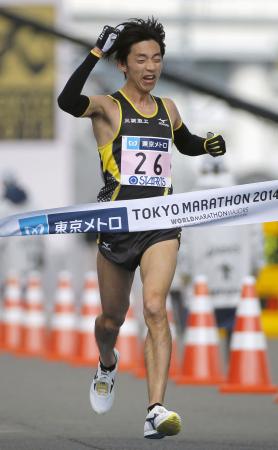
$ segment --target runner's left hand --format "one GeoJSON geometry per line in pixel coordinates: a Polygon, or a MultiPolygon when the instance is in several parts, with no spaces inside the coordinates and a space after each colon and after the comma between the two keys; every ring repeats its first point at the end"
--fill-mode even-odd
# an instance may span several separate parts
{"type": "Polygon", "coordinates": [[[220,156],[225,154],[226,152],[226,147],[225,142],[222,136],[218,134],[207,138],[204,143],[204,148],[207,153],[214,157],[220,156]]]}

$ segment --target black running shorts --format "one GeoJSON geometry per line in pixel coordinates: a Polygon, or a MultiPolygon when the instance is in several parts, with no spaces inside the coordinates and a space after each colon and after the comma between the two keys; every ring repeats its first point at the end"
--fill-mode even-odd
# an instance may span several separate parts
{"type": "Polygon", "coordinates": [[[180,244],[181,228],[169,229],[139,232],[121,233],[99,233],[98,244],[99,250],[102,255],[110,261],[130,271],[135,271],[140,264],[141,258],[145,251],[152,245],[156,243],[177,238],[180,244]]]}

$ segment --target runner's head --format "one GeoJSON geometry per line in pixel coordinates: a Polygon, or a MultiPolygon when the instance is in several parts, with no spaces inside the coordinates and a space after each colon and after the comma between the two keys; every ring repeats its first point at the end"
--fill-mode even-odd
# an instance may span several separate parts
{"type": "Polygon", "coordinates": [[[108,56],[114,54],[116,61],[122,63],[127,63],[128,56],[130,52],[133,45],[140,42],[152,40],[156,41],[160,48],[161,57],[163,57],[165,53],[165,34],[164,29],[162,24],[152,17],[146,20],[134,18],[126,22],[120,23],[124,28],[121,32],[115,44],[106,54],[108,56]]]}
{"type": "Polygon", "coordinates": [[[107,54],[108,57],[113,54],[117,62],[119,69],[123,72],[126,79],[137,86],[141,91],[148,92],[153,89],[157,80],[159,79],[162,67],[162,60],[165,53],[165,33],[162,24],[152,17],[146,20],[140,19],[132,19],[121,24],[125,27],[121,32],[115,44],[107,54]]]}

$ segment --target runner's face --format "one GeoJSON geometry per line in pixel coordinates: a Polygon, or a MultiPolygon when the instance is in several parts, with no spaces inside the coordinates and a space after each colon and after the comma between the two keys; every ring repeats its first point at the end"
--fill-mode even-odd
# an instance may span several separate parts
{"type": "Polygon", "coordinates": [[[159,44],[154,39],[137,43],[133,45],[127,59],[127,63],[121,66],[121,69],[126,73],[127,81],[135,86],[142,92],[149,92],[154,88],[156,83],[160,76],[162,68],[162,58],[159,44]]]}

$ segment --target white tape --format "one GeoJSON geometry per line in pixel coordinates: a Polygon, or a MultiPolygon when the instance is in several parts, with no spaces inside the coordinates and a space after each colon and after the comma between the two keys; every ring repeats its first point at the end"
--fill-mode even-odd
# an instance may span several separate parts
{"type": "Polygon", "coordinates": [[[82,332],[85,332],[92,333],[92,336],[94,332],[95,322],[96,316],[91,315],[93,316],[84,317],[80,318],[79,325],[78,323],[77,329],[82,332]]]}
{"type": "Polygon", "coordinates": [[[8,217],[0,220],[0,236],[28,235],[101,232],[132,232],[193,226],[230,225],[235,225],[278,221],[278,180],[264,182],[247,184],[215,189],[140,199],[78,205],[71,207],[37,211],[8,217]]]}
{"type": "Polygon", "coordinates": [[[243,317],[260,317],[261,312],[259,304],[258,299],[252,299],[254,298],[246,299],[241,300],[238,306],[237,312],[237,316],[243,317]]]}
{"type": "Polygon", "coordinates": [[[169,326],[171,335],[173,340],[175,340],[177,337],[176,329],[174,324],[172,323],[170,323],[169,326]]]}
{"type": "Polygon", "coordinates": [[[265,350],[266,348],[266,342],[265,337],[262,332],[234,332],[232,336],[231,345],[231,349],[234,350],[265,350]]]}
{"type": "Polygon", "coordinates": [[[22,324],[23,312],[21,308],[12,308],[3,311],[3,322],[7,324],[22,324]]]}
{"type": "Polygon", "coordinates": [[[85,293],[83,298],[82,300],[82,304],[87,306],[98,306],[100,305],[100,301],[99,292],[97,291],[91,291],[85,293]]]}
{"type": "Polygon", "coordinates": [[[25,314],[23,321],[23,324],[28,327],[40,328],[41,327],[45,326],[46,322],[44,314],[42,312],[34,311],[33,312],[29,312],[25,314]]]}
{"type": "Polygon", "coordinates": [[[32,290],[28,292],[26,296],[26,303],[29,305],[40,305],[42,302],[42,295],[41,290],[32,290]]]}
{"type": "Polygon", "coordinates": [[[190,345],[194,344],[199,345],[214,345],[218,344],[218,334],[216,329],[215,328],[203,327],[188,327],[186,330],[184,340],[185,345],[190,345]]]}
{"type": "Polygon", "coordinates": [[[20,299],[20,291],[19,287],[11,286],[10,286],[6,288],[4,297],[5,297],[6,300],[17,301],[20,299]]]}
{"type": "Polygon", "coordinates": [[[51,328],[55,330],[74,330],[75,328],[76,323],[75,316],[72,314],[67,314],[61,313],[63,314],[56,314],[53,318],[51,324],[51,328]]]}
{"type": "Polygon", "coordinates": [[[120,330],[119,336],[121,337],[136,336],[138,335],[138,330],[137,321],[134,319],[126,319],[120,330]]]}
{"type": "Polygon", "coordinates": [[[208,296],[204,297],[203,297],[199,296],[201,297],[196,297],[191,300],[189,304],[190,308],[190,311],[193,313],[212,313],[212,305],[208,296]]]}
{"type": "Polygon", "coordinates": [[[58,305],[71,305],[73,302],[73,294],[71,289],[69,288],[60,288],[57,292],[56,299],[55,303],[58,305]]]}

